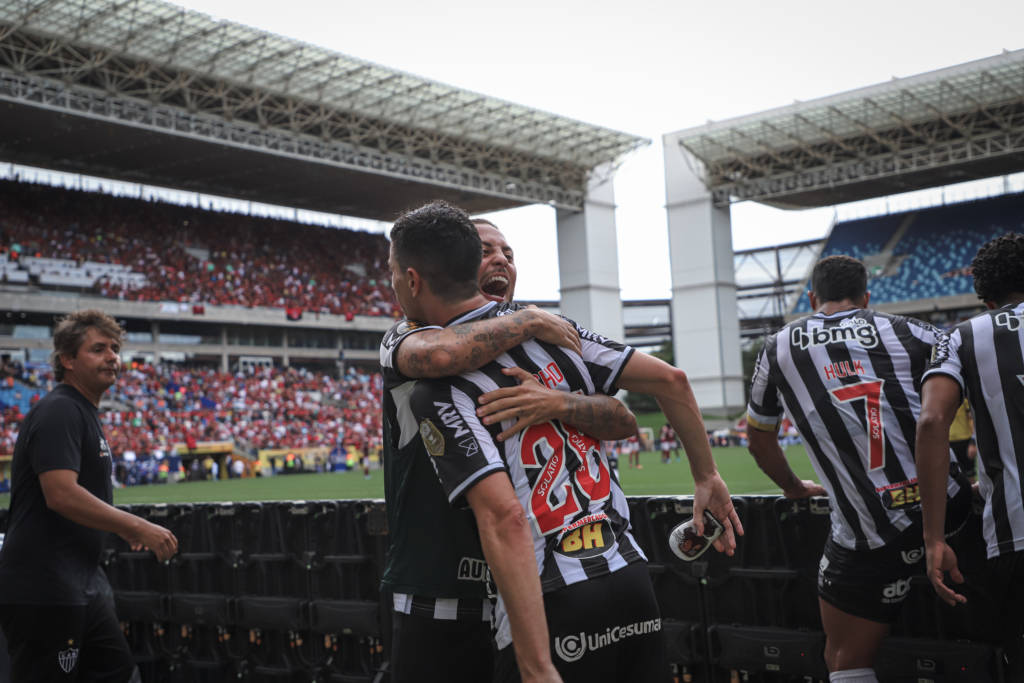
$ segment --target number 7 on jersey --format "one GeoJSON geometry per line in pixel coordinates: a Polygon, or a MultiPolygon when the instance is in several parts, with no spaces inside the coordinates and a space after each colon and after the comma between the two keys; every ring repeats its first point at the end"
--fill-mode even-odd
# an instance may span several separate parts
{"type": "Polygon", "coordinates": [[[881,407],[881,392],[884,380],[875,379],[873,380],[862,380],[855,384],[846,385],[835,389],[829,390],[835,403],[845,403],[860,399],[865,399],[866,420],[869,444],[869,470],[873,471],[882,468],[885,460],[884,439],[884,428],[881,407]]]}

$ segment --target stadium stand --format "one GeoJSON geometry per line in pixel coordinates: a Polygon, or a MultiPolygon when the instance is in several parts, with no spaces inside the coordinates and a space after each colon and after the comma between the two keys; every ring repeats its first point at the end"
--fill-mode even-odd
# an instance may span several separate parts
{"type": "Polygon", "coordinates": [[[397,314],[387,272],[388,243],[381,234],[303,225],[298,232],[294,222],[249,216],[4,180],[0,184],[0,282],[52,290],[90,291],[104,297],[133,301],[162,301],[208,305],[263,306],[343,315],[350,319],[356,315],[389,316],[397,314]]]}
{"type": "MultiPolygon", "coordinates": [[[[1001,234],[1024,229],[1024,194],[1011,194],[994,198],[948,205],[904,213],[843,222],[835,225],[821,253],[822,257],[838,254],[846,254],[862,260],[868,268],[872,305],[923,300],[974,294],[969,266],[980,245],[1001,234]]],[[[793,310],[794,315],[811,312],[807,295],[803,292],[793,310]]]]}
{"type": "MultiPolygon", "coordinates": [[[[165,456],[173,456],[174,445],[192,441],[233,442],[235,451],[253,456],[263,449],[305,449],[318,447],[335,452],[334,461],[345,455],[339,451],[350,447],[360,452],[375,452],[381,445],[380,407],[381,378],[379,373],[364,374],[351,367],[344,377],[336,380],[329,374],[294,368],[259,368],[249,372],[225,373],[210,369],[134,363],[126,368],[102,405],[101,421],[115,458],[115,472],[119,484],[151,483],[159,480],[159,464],[165,456]]],[[[52,374],[34,372],[36,387],[20,383],[14,388],[0,388],[0,455],[11,455],[20,425],[29,407],[53,386],[52,374]],[[7,402],[6,396],[18,393],[21,402],[7,402]]]]}

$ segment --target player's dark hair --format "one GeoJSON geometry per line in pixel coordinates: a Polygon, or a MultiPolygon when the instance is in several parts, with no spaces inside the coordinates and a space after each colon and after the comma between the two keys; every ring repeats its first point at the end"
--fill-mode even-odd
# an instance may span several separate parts
{"type": "Polygon", "coordinates": [[[834,255],[822,259],[814,266],[811,277],[811,287],[812,291],[820,302],[834,302],[849,299],[855,300],[863,297],[867,290],[867,274],[865,266],[860,260],[844,255],[834,255]]]}
{"type": "Polygon", "coordinates": [[[85,310],[72,313],[59,319],[54,330],[53,339],[53,350],[50,359],[56,381],[64,381],[65,369],[61,362],[61,357],[75,358],[90,328],[96,328],[99,332],[120,342],[124,334],[124,330],[116,320],[104,312],[97,310],[85,310]]]}
{"type": "Polygon", "coordinates": [[[1015,294],[1024,294],[1024,234],[1014,233],[1007,233],[988,242],[980,248],[971,265],[974,277],[974,288],[980,299],[993,302],[1000,306],[1009,303],[1009,298],[1015,294]]]}
{"type": "Polygon", "coordinates": [[[482,256],[482,244],[477,229],[466,212],[443,201],[434,201],[401,216],[394,224],[390,233],[393,252],[400,266],[416,269],[436,296],[449,303],[471,298],[478,292],[478,277],[482,256]]]}
{"type": "Polygon", "coordinates": [[[481,224],[490,226],[497,230],[501,230],[493,222],[485,218],[477,217],[472,218],[472,222],[475,226],[481,224]]]}

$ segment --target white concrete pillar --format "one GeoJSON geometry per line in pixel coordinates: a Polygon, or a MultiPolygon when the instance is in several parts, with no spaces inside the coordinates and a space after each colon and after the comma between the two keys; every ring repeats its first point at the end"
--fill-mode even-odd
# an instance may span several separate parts
{"type": "Polygon", "coordinates": [[[561,303],[561,312],[581,325],[614,340],[623,341],[624,335],[618,269],[614,195],[611,169],[599,169],[594,171],[584,202],[583,210],[579,212],[560,209],[556,212],[561,303]]]}
{"type": "Polygon", "coordinates": [[[744,393],[730,217],[729,208],[714,207],[711,194],[696,175],[699,162],[680,147],[674,134],[667,134],[663,137],[665,164],[666,200],[672,282],[672,320],[675,364],[687,373],[703,412],[725,416],[741,411],[744,404],[744,393]]]}

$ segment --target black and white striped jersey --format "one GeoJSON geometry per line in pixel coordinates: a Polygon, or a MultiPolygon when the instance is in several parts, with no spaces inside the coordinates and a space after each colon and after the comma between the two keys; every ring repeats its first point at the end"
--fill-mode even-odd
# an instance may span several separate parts
{"type": "MultiPolygon", "coordinates": [[[[919,519],[919,497],[914,452],[916,424],[920,411],[920,382],[939,331],[928,323],[865,309],[854,309],[826,315],[820,313],[795,321],[768,337],[754,369],[748,415],[749,427],[775,431],[785,408],[800,434],[818,477],[832,500],[832,536],[839,545],[856,550],[879,548],[919,519]]],[[[950,495],[960,489],[952,478],[948,487],[950,495]]]]}
{"type": "Polygon", "coordinates": [[[1024,501],[1021,466],[1024,455],[1024,302],[988,311],[958,325],[936,345],[931,365],[925,378],[944,373],[957,381],[969,402],[975,422],[976,441],[981,465],[978,476],[980,489],[984,497],[983,530],[989,558],[1024,549],[1024,501]]]}
{"type": "Polygon", "coordinates": [[[470,510],[457,510],[450,505],[430,462],[408,403],[416,380],[400,375],[395,364],[395,357],[400,344],[411,335],[438,326],[424,326],[402,319],[384,335],[380,351],[380,362],[384,381],[383,402],[383,438],[382,461],[389,532],[389,544],[381,588],[394,594],[394,608],[404,613],[446,620],[489,621],[491,613],[489,574],[480,543],[475,520],[470,510]]]}
{"type": "MultiPolygon", "coordinates": [[[[468,489],[493,472],[507,472],[530,521],[537,564],[544,592],[614,572],[633,562],[646,559],[631,533],[627,501],[599,441],[558,420],[531,426],[500,444],[494,438],[512,422],[485,426],[476,414],[479,395],[495,389],[515,385],[517,380],[501,373],[502,367],[522,367],[548,387],[567,392],[611,394],[633,350],[580,327],[583,355],[532,339],[520,345],[479,369],[453,378],[417,382],[410,403],[419,425],[420,436],[451,503],[460,506],[468,489]]],[[[477,309],[479,318],[513,313],[516,307],[500,306],[477,309]]]]}

